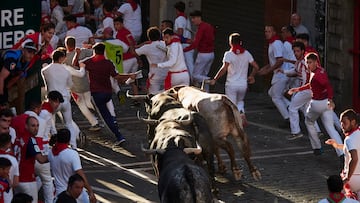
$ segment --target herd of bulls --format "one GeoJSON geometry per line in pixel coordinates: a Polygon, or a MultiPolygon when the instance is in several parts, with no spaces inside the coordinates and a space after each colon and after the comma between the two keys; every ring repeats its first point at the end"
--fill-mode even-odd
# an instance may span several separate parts
{"type": "Polygon", "coordinates": [[[219,172],[224,173],[226,169],[219,152],[219,148],[224,149],[228,154],[230,158],[232,171],[236,180],[241,179],[241,171],[236,163],[234,149],[231,143],[227,141],[227,136],[231,135],[234,139],[243,156],[254,179],[261,179],[261,174],[252,163],[250,159],[251,154],[250,145],[246,134],[243,129],[241,115],[237,108],[225,95],[221,94],[206,93],[194,87],[186,86],[177,86],[156,95],[136,96],[127,95],[128,97],[136,99],[144,99],[148,118],[140,118],[138,112],[138,117],[148,125],[148,131],[149,149],[143,149],[143,151],[150,154],[156,175],[159,177],[158,184],[158,190],[161,202],[182,202],[186,203],[205,202],[214,202],[212,191],[214,188],[215,172],[213,155],[215,154],[217,158],[219,172]]]}

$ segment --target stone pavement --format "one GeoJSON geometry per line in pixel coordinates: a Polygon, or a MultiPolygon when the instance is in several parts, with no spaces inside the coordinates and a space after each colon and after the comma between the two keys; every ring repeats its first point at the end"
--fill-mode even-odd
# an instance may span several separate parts
{"type": "MultiPolygon", "coordinates": [[[[329,175],[338,174],[340,171],[340,162],[332,148],[323,144],[324,152],[321,156],[314,156],[307,136],[289,142],[286,137],[291,131],[287,128],[281,128],[277,127],[282,123],[282,119],[269,97],[264,93],[249,92],[246,97],[245,102],[246,115],[250,125],[245,128],[250,141],[252,150],[252,159],[254,163],[262,173],[262,180],[256,181],[252,178],[246,165],[239,153],[237,156],[237,160],[243,168],[243,179],[239,181],[235,181],[228,166],[228,172],[224,175],[217,174],[217,185],[220,190],[219,199],[227,203],[248,202],[317,202],[327,195],[326,179],[329,175]]],[[[75,120],[87,135],[91,144],[84,148],[89,151],[100,153],[104,152],[104,156],[109,157],[113,160],[117,160],[120,165],[125,167],[134,164],[140,170],[152,175],[153,173],[149,160],[140,150],[141,143],[146,143],[146,126],[137,120],[135,111],[139,110],[145,116],[145,111],[142,103],[141,107],[131,108],[129,106],[130,100],[123,105],[119,105],[118,101],[115,102],[118,117],[118,121],[120,128],[127,140],[126,145],[122,148],[109,150],[114,139],[102,131],[95,133],[87,131],[88,125],[77,108],[73,108],[75,120]]],[[[144,196],[149,196],[150,202],[158,202],[157,196],[156,186],[149,186],[147,194],[142,190],[139,192],[144,196]]],[[[89,171],[94,164],[85,164],[84,168],[89,171]]],[[[222,155],[228,165],[229,163],[227,155],[223,151],[222,155]]],[[[322,143],[326,140],[328,136],[322,136],[322,143]]],[[[115,202],[132,202],[131,201],[119,200],[115,202]]],[[[143,202],[141,200],[133,202],[143,202]]]]}

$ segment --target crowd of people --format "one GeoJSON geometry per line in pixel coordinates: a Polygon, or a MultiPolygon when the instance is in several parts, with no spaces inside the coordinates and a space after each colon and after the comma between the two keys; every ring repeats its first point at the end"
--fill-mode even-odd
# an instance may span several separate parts
{"type": "MultiPolygon", "coordinates": [[[[209,92],[209,85],[213,85],[226,74],[225,93],[246,119],[244,99],[249,85],[255,83],[256,76],[272,74],[271,86],[268,93],[284,120],[284,126],[291,128],[287,140],[294,140],[305,135],[301,132],[299,110],[303,114],[311,145],[315,155],[323,154],[322,146],[318,135],[322,133],[317,122],[319,116],[330,139],[325,142],[334,147],[343,166],[342,181],[353,192],[360,192],[359,172],[360,168],[358,160],[360,149],[357,145],[359,133],[357,115],[353,110],[347,110],[338,118],[334,111],[333,91],[325,70],[321,65],[319,56],[315,49],[311,47],[311,36],[297,13],[291,15],[289,24],[281,27],[281,35],[278,35],[274,26],[270,25],[265,26],[264,32],[268,45],[268,64],[260,67],[249,51],[242,46],[242,36],[238,33],[232,33],[229,37],[229,51],[224,52],[223,63],[214,77],[208,75],[214,59],[215,39],[215,27],[203,20],[201,11],[195,10],[186,15],[184,2],[179,1],[174,6],[175,20],[162,20],[161,25],[148,28],[146,34],[148,40],[141,41],[143,30],[140,4],[135,0],[127,0],[121,5],[111,0],[94,0],[90,2],[82,0],[50,0],[42,0],[42,23],[40,31],[26,36],[5,52],[0,77],[0,170],[0,202],[16,202],[22,198],[27,201],[38,202],[38,184],[42,185],[44,202],[96,202],[96,197],[83,172],[76,144],[80,131],[72,116],[71,99],[73,99],[91,126],[88,130],[95,131],[102,129],[92,110],[98,109],[104,121],[116,138],[113,145],[120,146],[126,141],[116,122],[115,106],[112,97],[113,93],[121,96],[121,85],[130,85],[134,95],[139,93],[137,81],[141,76],[137,71],[145,65],[141,56],[145,56],[149,66],[148,76],[145,90],[147,94],[156,94],[177,85],[193,85],[209,92]],[[37,61],[42,61],[41,73],[46,100],[34,99],[24,106],[24,99],[27,73],[37,61]],[[54,116],[57,112],[61,112],[66,128],[57,130],[55,125],[54,116]],[[17,85],[17,103],[10,98],[13,93],[12,88],[17,85]],[[346,136],[343,141],[342,134],[346,136]]],[[[337,179],[331,176],[328,181],[330,194],[339,193],[339,189],[331,186],[337,179]]],[[[139,105],[135,102],[131,105],[139,105]]]]}

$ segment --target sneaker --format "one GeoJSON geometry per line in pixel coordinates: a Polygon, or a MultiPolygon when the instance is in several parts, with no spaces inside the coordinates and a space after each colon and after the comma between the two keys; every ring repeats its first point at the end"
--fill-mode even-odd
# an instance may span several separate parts
{"type": "Polygon", "coordinates": [[[323,149],[321,148],[319,149],[315,149],[313,150],[313,154],[317,156],[322,154],[323,153],[323,149]]]}
{"type": "Polygon", "coordinates": [[[288,141],[289,140],[293,140],[303,137],[303,134],[301,133],[295,133],[297,134],[292,134],[286,137],[288,141]]]}
{"type": "Polygon", "coordinates": [[[90,127],[89,130],[90,131],[99,131],[101,128],[99,124],[97,124],[95,125],[90,127]]]}
{"type": "Polygon", "coordinates": [[[317,134],[319,138],[323,138],[325,136],[323,132],[318,132],[317,134]]]}
{"type": "Polygon", "coordinates": [[[119,140],[114,143],[114,146],[122,146],[120,145],[126,141],[124,137],[123,139],[119,140]]]}

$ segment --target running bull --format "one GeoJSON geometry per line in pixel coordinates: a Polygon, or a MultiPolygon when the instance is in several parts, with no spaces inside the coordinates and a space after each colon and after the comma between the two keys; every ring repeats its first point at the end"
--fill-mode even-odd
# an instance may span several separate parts
{"type": "MultiPolygon", "coordinates": [[[[210,131],[217,146],[226,150],[230,157],[232,170],[236,180],[241,179],[241,172],[236,163],[234,150],[231,144],[226,139],[228,135],[232,135],[237,145],[242,152],[243,156],[254,179],[261,179],[261,174],[253,164],[250,159],[251,153],[250,145],[246,134],[243,129],[241,117],[240,113],[235,105],[223,94],[215,94],[203,92],[197,88],[188,86],[176,86],[164,92],[172,96],[182,103],[184,107],[190,110],[198,112],[203,116],[210,128],[210,131]]],[[[225,172],[225,166],[220,157],[218,148],[216,148],[216,155],[218,160],[218,164],[220,172],[225,172]]]]}
{"type": "Polygon", "coordinates": [[[192,161],[187,154],[192,153],[200,153],[201,149],[197,148],[187,148],[183,149],[175,147],[165,149],[149,150],[142,149],[148,153],[157,154],[159,158],[158,168],[160,173],[158,183],[158,191],[160,199],[162,203],[172,203],[176,202],[181,203],[214,202],[213,201],[209,179],[207,173],[192,161]]]}

